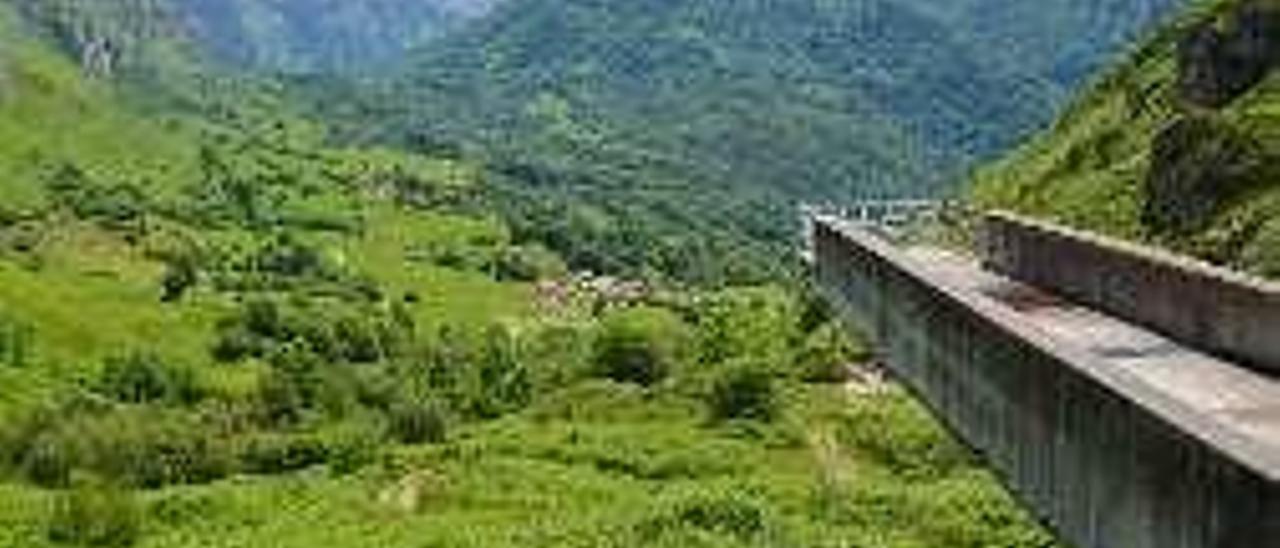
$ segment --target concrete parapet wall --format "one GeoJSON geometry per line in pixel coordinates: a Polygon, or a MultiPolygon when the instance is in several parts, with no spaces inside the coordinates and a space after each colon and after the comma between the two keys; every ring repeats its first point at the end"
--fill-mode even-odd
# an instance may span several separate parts
{"type": "Polygon", "coordinates": [[[1229,456],[1235,451],[1213,441],[1218,432],[1191,413],[1143,391],[1141,386],[1126,386],[1122,375],[1020,324],[1018,317],[979,295],[954,289],[906,254],[871,235],[833,221],[820,220],[814,224],[815,271],[820,285],[836,308],[877,342],[888,366],[961,438],[978,451],[1013,491],[1067,542],[1080,548],[1263,548],[1280,545],[1280,488],[1275,474],[1229,456]]]}
{"type": "Polygon", "coordinates": [[[1075,302],[1150,328],[1182,343],[1261,370],[1280,373],[1280,286],[1230,271],[1152,249],[1004,213],[992,213],[984,218],[979,236],[979,249],[986,268],[1060,295],[1075,302]]]}

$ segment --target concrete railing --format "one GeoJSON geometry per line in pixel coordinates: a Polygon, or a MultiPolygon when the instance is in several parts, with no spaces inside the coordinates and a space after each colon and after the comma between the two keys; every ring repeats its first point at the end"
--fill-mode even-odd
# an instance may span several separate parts
{"type": "Polygon", "coordinates": [[[819,285],[843,316],[873,338],[891,371],[918,395],[958,436],[978,451],[1015,494],[1070,544],[1082,548],[1261,548],[1280,544],[1280,456],[1270,447],[1223,428],[1201,410],[1169,397],[1124,369],[1029,326],[1021,315],[982,294],[958,288],[927,264],[865,231],[831,218],[814,222],[815,270],[819,285]]]}
{"type": "Polygon", "coordinates": [[[1005,213],[990,213],[983,218],[978,238],[981,257],[986,267],[1011,278],[1048,290],[1072,301],[1152,329],[1182,343],[1257,369],[1280,373],[1280,285],[1137,245],[1005,213]]]}

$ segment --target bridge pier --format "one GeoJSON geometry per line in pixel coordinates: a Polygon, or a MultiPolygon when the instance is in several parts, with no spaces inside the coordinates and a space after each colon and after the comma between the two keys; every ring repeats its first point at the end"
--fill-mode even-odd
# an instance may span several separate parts
{"type": "Polygon", "coordinates": [[[857,227],[831,217],[813,222],[814,268],[820,286],[842,315],[876,341],[890,370],[990,464],[1014,494],[1067,542],[1080,548],[1263,548],[1280,544],[1280,383],[1106,315],[1072,305],[1035,289],[980,269],[975,262],[932,250],[902,250],[857,227]]]}

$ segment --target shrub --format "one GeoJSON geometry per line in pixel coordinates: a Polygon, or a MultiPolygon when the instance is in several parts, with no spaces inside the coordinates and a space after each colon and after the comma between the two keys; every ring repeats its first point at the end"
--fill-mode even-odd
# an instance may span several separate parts
{"type": "Polygon", "coordinates": [[[760,364],[749,362],[731,366],[718,378],[714,381],[709,398],[709,405],[713,416],[721,420],[736,419],[769,420],[776,415],[778,407],[778,397],[774,379],[769,371],[760,364]]]}
{"type": "Polygon", "coordinates": [[[104,365],[97,384],[97,391],[109,397],[125,403],[145,403],[159,401],[189,404],[200,400],[201,394],[193,373],[190,369],[168,365],[154,355],[145,353],[134,353],[128,355],[109,358],[104,365]]]}
{"type": "Polygon", "coordinates": [[[381,441],[377,436],[378,432],[368,425],[356,423],[328,435],[326,460],[332,473],[338,475],[348,475],[356,472],[373,462],[377,456],[381,441]]]}
{"type": "Polygon", "coordinates": [[[704,537],[695,533],[700,531],[713,534],[718,537],[757,545],[752,540],[759,539],[769,533],[771,516],[767,504],[756,496],[739,490],[709,488],[682,494],[665,504],[656,515],[637,524],[634,531],[643,545],[668,545],[677,539],[704,537]]]}
{"type": "Polygon", "coordinates": [[[854,341],[842,328],[838,322],[831,321],[818,328],[807,337],[797,359],[797,369],[803,381],[817,383],[831,383],[843,381],[847,378],[846,366],[855,363],[864,363],[870,359],[870,355],[865,346],[854,341]]]}
{"type": "Polygon", "coordinates": [[[799,337],[798,308],[790,295],[777,288],[751,288],[726,290],[699,297],[694,308],[696,319],[701,362],[715,364],[748,357],[781,364],[789,362],[799,337]]]}
{"type": "Polygon", "coordinates": [[[72,489],[58,495],[54,502],[48,529],[48,538],[54,542],[84,546],[111,548],[127,547],[135,544],[142,530],[143,516],[140,506],[131,493],[106,483],[97,481],[84,481],[72,489]]]}
{"type": "Polygon", "coordinates": [[[67,408],[33,417],[25,429],[32,434],[12,449],[11,459],[18,464],[18,471],[31,482],[48,487],[64,487],[76,471],[86,471],[124,485],[147,488],[183,483],[202,483],[223,477],[230,471],[231,463],[223,442],[189,414],[147,407],[110,410],[80,410],[67,408]]]}
{"type": "Polygon", "coordinates": [[[479,417],[492,418],[525,407],[532,400],[533,388],[531,378],[519,355],[517,342],[514,336],[504,328],[495,326],[489,330],[468,388],[468,410],[479,417]]]}
{"type": "Polygon", "coordinates": [[[498,279],[523,282],[530,282],[562,276],[566,273],[567,268],[557,255],[539,244],[529,246],[515,246],[507,248],[500,253],[496,259],[495,272],[498,279]]]}
{"type": "Polygon", "coordinates": [[[446,406],[436,401],[428,401],[420,402],[408,401],[395,404],[389,412],[389,435],[398,442],[407,444],[440,443],[447,439],[448,431],[448,412],[446,406]]]}
{"type": "Polygon", "coordinates": [[[179,255],[169,259],[166,263],[166,269],[161,281],[162,291],[161,301],[166,303],[179,301],[188,290],[197,284],[199,280],[199,270],[194,258],[188,255],[179,255]]]}
{"type": "Polygon", "coordinates": [[[856,401],[846,407],[836,432],[838,440],[872,462],[884,467],[900,478],[909,481],[940,479],[973,465],[973,456],[966,447],[954,439],[932,419],[924,408],[903,395],[896,394],[856,401]],[[884,425],[894,425],[890,430],[884,425]]]}
{"type": "Polygon", "coordinates": [[[24,322],[9,317],[0,313],[0,364],[7,364],[14,367],[24,367],[30,359],[32,343],[34,336],[34,329],[24,322]]]}
{"type": "Polygon", "coordinates": [[[686,328],[680,320],[668,311],[652,308],[640,308],[610,313],[602,323],[601,330],[593,350],[593,363],[597,374],[619,382],[629,382],[647,386],[663,380],[682,359],[688,336],[686,328]]]}
{"type": "Polygon", "coordinates": [[[254,474],[280,474],[299,470],[325,463],[329,456],[329,448],[319,436],[305,434],[260,434],[251,437],[244,441],[237,452],[237,461],[242,472],[254,474]]]}
{"type": "Polygon", "coordinates": [[[301,421],[309,404],[309,388],[303,374],[296,374],[273,369],[260,381],[257,405],[261,414],[260,419],[266,424],[272,426],[287,426],[301,421]]]}

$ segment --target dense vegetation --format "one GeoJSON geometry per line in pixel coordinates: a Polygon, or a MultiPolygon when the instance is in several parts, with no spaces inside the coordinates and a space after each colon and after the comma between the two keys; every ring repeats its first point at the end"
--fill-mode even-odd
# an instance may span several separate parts
{"type": "Polygon", "coordinates": [[[234,65],[269,71],[356,73],[393,65],[409,50],[443,34],[467,20],[485,13],[494,0],[277,0],[269,2],[258,0],[192,0],[178,3],[183,21],[200,44],[220,60],[234,65]]]}
{"type": "Polygon", "coordinates": [[[1280,4],[1272,0],[1203,1],[1136,51],[1126,62],[1112,69],[1068,109],[1052,128],[1009,157],[978,172],[974,194],[979,204],[1014,209],[1125,237],[1150,241],[1215,262],[1272,276],[1280,274],[1280,94],[1280,4]]]}
{"type": "Polygon", "coordinates": [[[29,10],[34,4],[0,3],[0,303],[0,546],[750,546],[1041,547],[1050,542],[973,459],[898,389],[884,386],[865,394],[845,386],[847,366],[867,361],[866,350],[846,338],[819,302],[786,285],[722,288],[672,285],[661,274],[638,280],[572,276],[555,248],[580,253],[568,259],[620,272],[637,271],[632,229],[604,227],[590,208],[560,220],[540,200],[513,192],[519,172],[498,173],[446,150],[429,154],[336,145],[322,128],[293,114],[275,85],[198,70],[181,34],[136,34],[128,7],[159,8],[160,2],[123,1],[102,12],[96,0],[69,12],[29,10]],[[143,49],[100,49],[102,35],[143,49]]]}
{"type": "Polygon", "coordinates": [[[112,0],[98,3],[81,0],[5,0],[19,7],[24,15],[54,30],[57,43],[80,54],[138,56],[141,48],[156,56],[171,55],[176,42],[197,53],[206,60],[237,68],[268,72],[312,73],[317,72],[358,73],[392,65],[413,47],[439,36],[467,20],[487,13],[491,0],[250,0],[112,0]]]}
{"type": "Polygon", "coordinates": [[[341,137],[356,142],[388,142],[424,150],[447,150],[482,159],[510,180],[501,188],[543,205],[527,223],[558,238],[570,229],[553,229],[544,218],[579,219],[578,224],[620,225],[593,238],[607,243],[596,248],[629,250],[601,261],[578,249],[558,248],[573,263],[597,269],[599,262],[636,264],[692,282],[752,281],[777,274],[774,261],[795,229],[795,202],[944,193],[969,163],[1003,148],[1049,118],[1056,104],[1102,60],[1175,3],[1169,0],[1081,2],[1077,1],[801,0],[788,2],[527,0],[499,4],[491,14],[422,49],[402,75],[355,86],[337,95],[327,81],[318,85],[325,118],[343,122],[341,137]]]}

